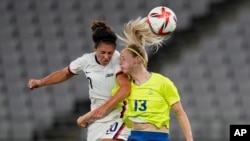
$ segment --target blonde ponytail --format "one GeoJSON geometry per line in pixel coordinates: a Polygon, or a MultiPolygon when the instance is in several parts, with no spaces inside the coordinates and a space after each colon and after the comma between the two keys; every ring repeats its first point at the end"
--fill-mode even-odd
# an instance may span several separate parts
{"type": "Polygon", "coordinates": [[[124,43],[127,48],[131,48],[135,51],[132,51],[139,56],[143,57],[142,60],[144,60],[144,64],[147,65],[148,60],[148,56],[145,47],[155,47],[157,51],[160,46],[162,46],[164,39],[164,37],[158,36],[151,31],[147,23],[146,18],[139,17],[139,18],[130,21],[124,25],[123,37],[122,37],[118,35],[118,38],[124,43]],[[136,51],[137,53],[134,52],[136,51]]]}
{"type": "Polygon", "coordinates": [[[152,32],[151,31],[147,23],[146,18],[138,17],[137,19],[129,21],[129,22],[124,25],[124,29],[123,33],[125,37],[126,38],[118,37],[127,45],[135,44],[135,45],[143,47],[150,46],[152,45],[158,47],[162,45],[164,38],[159,36],[158,36],[152,32]]]}

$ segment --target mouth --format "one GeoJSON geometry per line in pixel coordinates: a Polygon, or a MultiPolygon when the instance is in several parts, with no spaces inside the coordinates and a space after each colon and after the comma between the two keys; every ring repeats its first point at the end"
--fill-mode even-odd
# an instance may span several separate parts
{"type": "Polygon", "coordinates": [[[125,74],[126,70],[124,67],[121,67],[121,69],[125,74]]]}
{"type": "Polygon", "coordinates": [[[109,63],[109,61],[105,61],[102,63],[107,64],[109,63]]]}
{"type": "Polygon", "coordinates": [[[102,64],[106,65],[110,62],[107,60],[105,61],[103,61],[102,64]]]}

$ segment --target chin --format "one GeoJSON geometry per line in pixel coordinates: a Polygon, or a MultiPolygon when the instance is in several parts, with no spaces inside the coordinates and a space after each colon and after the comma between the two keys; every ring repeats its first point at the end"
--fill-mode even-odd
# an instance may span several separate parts
{"type": "Polygon", "coordinates": [[[128,71],[124,69],[122,69],[122,72],[126,74],[128,74],[128,71]]]}
{"type": "Polygon", "coordinates": [[[110,63],[108,62],[103,62],[102,65],[104,66],[106,66],[110,63]]]}

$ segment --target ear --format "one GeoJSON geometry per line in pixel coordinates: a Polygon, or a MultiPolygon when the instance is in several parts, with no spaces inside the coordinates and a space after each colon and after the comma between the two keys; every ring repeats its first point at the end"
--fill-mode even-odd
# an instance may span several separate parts
{"type": "Polygon", "coordinates": [[[142,60],[140,56],[136,56],[135,58],[135,62],[138,64],[140,64],[141,61],[142,63],[142,60]]]}

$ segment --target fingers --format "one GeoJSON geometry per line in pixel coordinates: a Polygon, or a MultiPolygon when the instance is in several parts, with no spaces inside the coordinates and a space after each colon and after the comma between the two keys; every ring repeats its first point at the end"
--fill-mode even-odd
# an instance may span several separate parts
{"type": "Polygon", "coordinates": [[[88,121],[85,120],[84,116],[80,116],[77,120],[77,125],[82,128],[84,128],[88,127],[89,124],[88,121]]]}
{"type": "Polygon", "coordinates": [[[88,122],[86,122],[78,124],[79,127],[83,128],[87,128],[89,124],[88,122]]]}
{"type": "Polygon", "coordinates": [[[89,124],[102,117],[103,117],[103,113],[97,110],[96,111],[92,111],[87,113],[82,116],[80,116],[77,120],[77,125],[80,127],[84,128],[88,127],[89,124]]]}
{"type": "Polygon", "coordinates": [[[77,125],[80,126],[82,121],[80,116],[77,120],[77,125]]]}
{"type": "Polygon", "coordinates": [[[89,124],[87,123],[89,122],[87,122],[80,124],[80,127],[83,128],[87,128],[89,124]]]}
{"type": "Polygon", "coordinates": [[[39,87],[38,86],[37,80],[31,79],[30,79],[28,83],[28,88],[32,90],[35,88],[39,87]]]}
{"type": "Polygon", "coordinates": [[[33,89],[34,81],[33,79],[30,79],[28,83],[28,87],[29,89],[33,89]]]}

